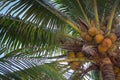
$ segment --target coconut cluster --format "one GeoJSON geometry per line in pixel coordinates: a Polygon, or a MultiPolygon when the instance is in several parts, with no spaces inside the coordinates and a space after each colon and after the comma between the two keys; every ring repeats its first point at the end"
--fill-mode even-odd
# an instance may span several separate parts
{"type": "MultiPolygon", "coordinates": [[[[91,27],[87,28],[81,32],[81,39],[82,37],[81,45],[83,46],[75,47],[79,44],[73,44],[72,47],[74,49],[68,49],[68,53],[67,58],[71,60],[72,61],[68,61],[68,65],[69,65],[71,69],[76,70],[79,68],[80,68],[80,66],[84,63],[82,63],[79,61],[75,60],[76,59],[80,59],[87,58],[92,60],[99,64],[102,59],[107,56],[107,57],[116,56],[116,52],[115,54],[111,52],[114,52],[112,48],[115,46],[115,43],[117,39],[117,37],[114,31],[115,27],[114,29],[113,27],[109,34],[107,34],[107,27],[106,27],[108,23],[107,24],[107,19],[104,24],[100,25],[100,29],[97,28],[95,22],[93,21],[91,21],[91,27]],[[86,46],[87,44],[87,48],[86,46]],[[73,58],[74,60],[72,60],[73,58]],[[91,46],[93,47],[90,47],[91,46]],[[83,48],[85,49],[82,49],[83,48]],[[97,53],[99,54],[96,54],[97,53]]],[[[71,45],[69,45],[69,48],[71,48],[71,45]]],[[[68,47],[66,44],[64,45],[68,47]]]]}
{"type": "MultiPolygon", "coordinates": [[[[81,52],[75,52],[72,51],[68,52],[67,58],[70,59],[77,59],[85,57],[83,56],[85,55],[81,52]]],[[[71,69],[75,70],[78,69],[81,63],[78,61],[72,61],[67,64],[69,64],[71,69]]]]}
{"type": "Polygon", "coordinates": [[[91,43],[97,46],[98,51],[103,54],[107,52],[112,46],[112,44],[116,41],[117,37],[115,34],[116,33],[111,33],[107,36],[105,36],[105,32],[103,30],[99,30],[95,27],[90,27],[88,31],[89,32],[82,32],[81,36],[83,40],[91,43]]]}

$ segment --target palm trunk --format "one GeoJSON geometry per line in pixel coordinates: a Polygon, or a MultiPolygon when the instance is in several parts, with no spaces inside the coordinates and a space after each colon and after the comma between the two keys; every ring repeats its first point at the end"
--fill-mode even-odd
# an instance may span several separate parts
{"type": "Polygon", "coordinates": [[[105,80],[115,80],[115,75],[114,75],[112,63],[109,58],[104,58],[102,61],[101,65],[101,69],[102,79],[105,80]]]}

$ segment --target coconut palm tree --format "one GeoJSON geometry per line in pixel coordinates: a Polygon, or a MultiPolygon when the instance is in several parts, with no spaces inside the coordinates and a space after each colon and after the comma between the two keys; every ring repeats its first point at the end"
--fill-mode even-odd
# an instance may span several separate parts
{"type": "Polygon", "coordinates": [[[119,0],[0,0],[0,46],[0,79],[3,80],[82,80],[80,79],[87,80],[120,80],[120,67],[119,60],[120,62],[119,37],[120,36],[119,29],[119,11],[120,13],[119,6],[120,8],[119,0]]]}

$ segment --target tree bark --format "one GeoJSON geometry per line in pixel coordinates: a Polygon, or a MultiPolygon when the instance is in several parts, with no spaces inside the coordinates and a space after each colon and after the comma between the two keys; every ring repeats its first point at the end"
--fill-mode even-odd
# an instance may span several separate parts
{"type": "Polygon", "coordinates": [[[115,75],[113,69],[112,63],[109,58],[104,58],[102,61],[100,68],[101,68],[102,79],[105,80],[115,80],[115,75]]]}

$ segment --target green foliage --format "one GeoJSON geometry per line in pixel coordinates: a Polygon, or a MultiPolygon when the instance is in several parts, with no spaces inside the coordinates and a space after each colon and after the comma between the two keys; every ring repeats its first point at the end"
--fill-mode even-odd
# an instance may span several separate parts
{"type": "Polygon", "coordinates": [[[7,63],[3,65],[6,65],[3,70],[1,67],[0,65],[0,67],[3,72],[4,70],[4,75],[1,74],[0,77],[1,75],[0,79],[4,79],[2,80],[6,79],[9,80],[13,79],[18,80],[29,80],[27,79],[34,80],[44,80],[42,79],[47,80],[51,80],[49,79],[56,80],[65,80],[65,78],[59,73],[60,69],[59,68],[59,72],[55,67],[55,65],[52,65],[55,63],[49,64],[37,65],[33,64],[33,62],[26,60],[28,61],[22,60],[22,63],[18,60],[17,63],[13,61],[14,62],[7,62],[12,65],[8,65],[7,63]],[[13,67],[7,67],[9,66],[15,66],[13,67]],[[14,72],[11,71],[14,70],[14,72]],[[22,64],[18,64],[19,63],[20,63],[22,64]],[[29,63],[30,62],[32,63],[29,63]],[[10,69],[12,70],[9,70],[10,69]],[[10,71],[7,71],[8,70],[10,71]]]}
{"type": "MultiPolygon", "coordinates": [[[[84,20],[85,20],[84,14],[83,14],[79,5],[79,3],[80,3],[84,11],[88,17],[88,19],[90,18],[95,19],[94,15],[93,4],[93,0],[46,0],[0,0],[0,13],[1,11],[0,20],[0,55],[4,55],[3,56],[0,60],[0,70],[1,74],[0,75],[0,79],[7,80],[15,79],[16,80],[64,80],[66,79],[62,76],[66,73],[64,72],[69,72],[69,70],[68,66],[64,65],[61,67],[57,65],[61,65],[57,63],[54,66],[54,63],[41,65],[38,65],[39,62],[34,63],[35,59],[39,60],[43,59],[45,64],[46,59],[56,59],[60,56],[65,54],[64,50],[61,50],[60,40],[64,40],[69,39],[64,36],[69,34],[75,37],[79,37],[79,34],[74,30],[73,29],[69,23],[68,25],[68,21],[73,24],[76,25],[76,29],[81,27],[76,23],[78,23],[78,19],[79,17],[84,20]]],[[[110,14],[114,0],[97,0],[97,4],[99,19],[101,21],[103,20],[105,16],[110,14]]],[[[80,78],[74,71],[71,77],[70,75],[70,79],[74,80],[75,78],[79,80],[80,78]]],[[[91,76],[97,73],[92,72],[92,74],[90,74],[86,75],[92,78],[97,80],[95,76],[91,76]]],[[[118,7],[117,9],[117,13],[116,11],[115,16],[117,16],[120,11],[118,7]]],[[[120,5],[117,6],[120,7],[120,5]]]]}
{"type": "Polygon", "coordinates": [[[53,45],[57,43],[57,34],[59,34],[59,31],[54,30],[52,31],[48,28],[49,29],[45,28],[47,29],[43,28],[39,28],[35,25],[30,23],[31,22],[21,22],[15,19],[7,19],[1,18],[1,28],[0,26],[1,32],[1,44],[8,44],[6,45],[10,47],[14,46],[15,48],[17,48],[21,46],[28,45],[35,46],[33,45],[40,46],[51,45],[51,44],[53,45]],[[15,46],[13,45],[17,45],[15,46]]]}

